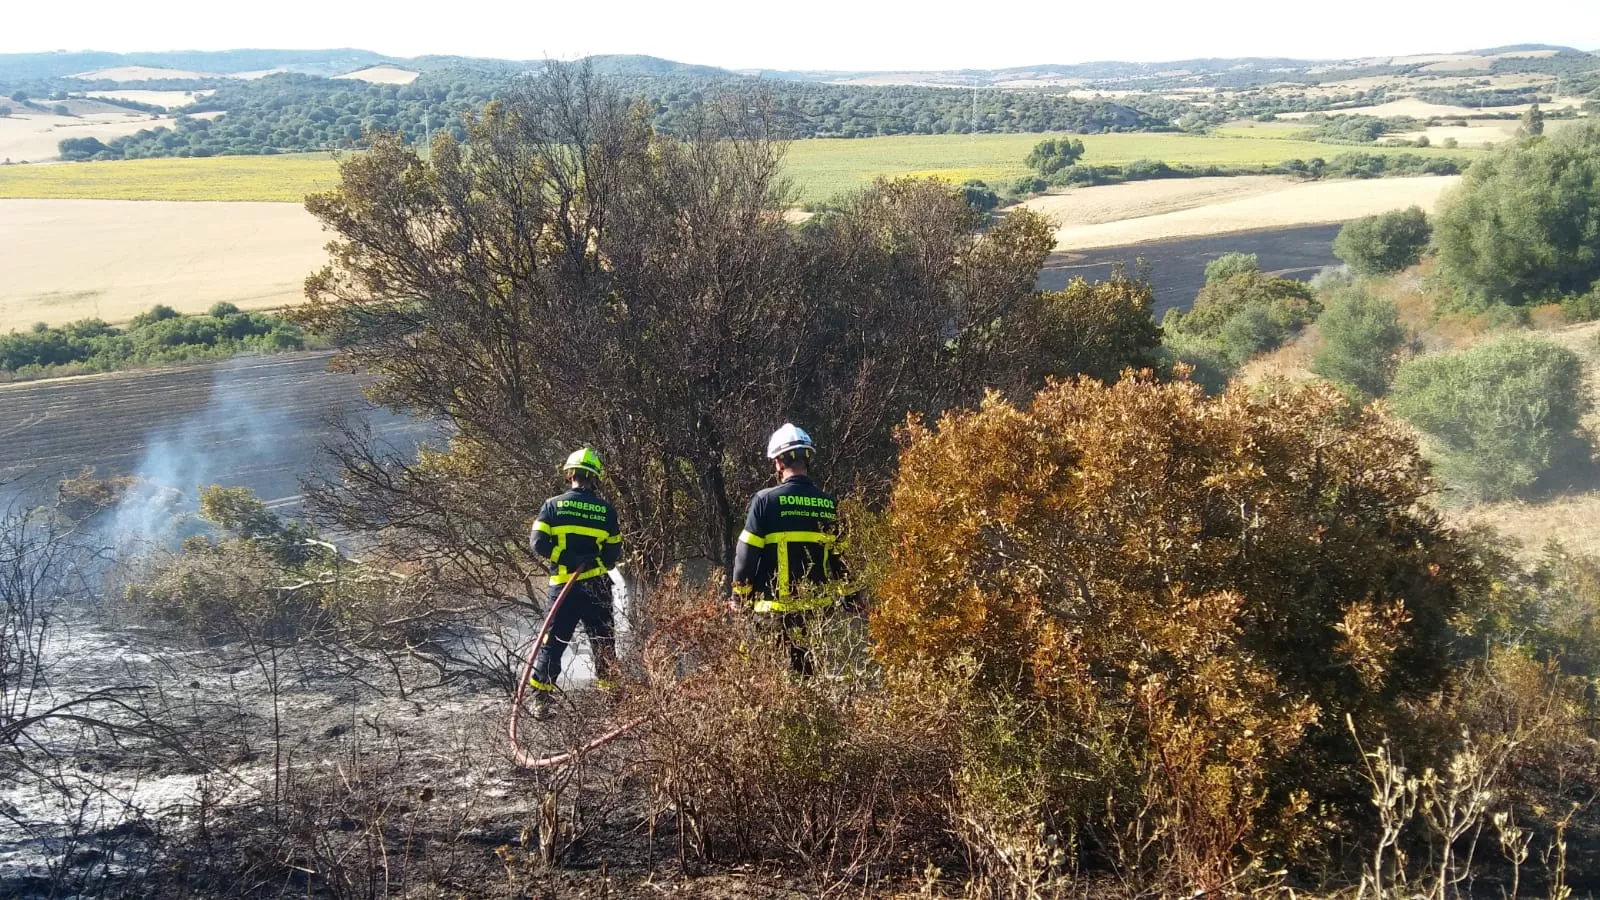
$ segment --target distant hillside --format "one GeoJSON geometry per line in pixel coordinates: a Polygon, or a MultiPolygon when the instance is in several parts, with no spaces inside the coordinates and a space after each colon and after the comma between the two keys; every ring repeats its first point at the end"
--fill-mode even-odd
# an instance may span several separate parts
{"type": "MultiPolygon", "coordinates": [[[[588,58],[601,74],[622,77],[725,79],[753,75],[767,80],[871,86],[906,85],[958,87],[1079,87],[1087,89],[1156,90],[1215,87],[1242,88],[1278,82],[1316,82],[1335,76],[1346,78],[1413,72],[1446,71],[1453,65],[1467,70],[1553,72],[1581,71],[1600,64],[1595,54],[1550,44],[1518,44],[1465,52],[1336,60],[1310,60],[1272,57],[1204,58],[1147,63],[1104,61],[1041,64],[992,69],[870,71],[748,69],[737,71],[643,55],[599,55],[588,58]]],[[[434,55],[411,58],[389,57],[359,48],[319,50],[284,50],[262,49],[117,53],[90,51],[0,55],[0,84],[44,80],[125,67],[151,67],[222,76],[287,72],[331,77],[385,64],[420,72],[460,69],[499,75],[537,71],[545,64],[539,60],[511,60],[434,55]]]]}
{"type": "Polygon", "coordinates": [[[917,71],[741,70],[743,74],[775,80],[864,85],[919,85],[961,87],[1079,87],[1087,89],[1158,90],[1213,87],[1242,88],[1281,82],[1317,82],[1330,79],[1406,73],[1440,65],[1439,59],[1466,63],[1468,68],[1500,72],[1520,71],[1547,72],[1600,65],[1593,55],[1564,46],[1526,44],[1462,53],[1333,60],[1309,60],[1289,58],[1206,58],[1144,63],[1102,61],[1068,64],[1053,63],[992,69],[926,70],[917,71]],[[1515,54],[1530,54],[1528,58],[1511,58],[1515,54]]]}
{"type": "Polygon", "coordinates": [[[140,52],[124,54],[94,51],[0,54],[0,81],[18,81],[67,77],[75,74],[121,67],[150,67],[225,75],[276,70],[331,76],[392,61],[387,57],[365,50],[345,48],[322,50],[261,50],[140,52]]]}
{"type": "Polygon", "coordinates": [[[730,78],[739,77],[737,73],[726,69],[711,66],[688,64],[646,55],[598,55],[587,58],[599,74],[614,76],[680,76],[714,78],[730,78]]]}
{"type": "Polygon", "coordinates": [[[1584,53],[1571,47],[1546,44],[1515,44],[1491,48],[1466,51],[1467,54],[1489,56],[1520,52],[1532,52],[1553,51],[1557,53],[1584,53]]]}

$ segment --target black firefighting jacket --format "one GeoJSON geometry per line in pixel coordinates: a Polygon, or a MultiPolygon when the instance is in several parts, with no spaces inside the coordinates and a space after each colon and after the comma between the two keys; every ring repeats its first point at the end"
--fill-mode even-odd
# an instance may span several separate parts
{"type": "Polygon", "coordinates": [[[545,501],[532,528],[531,541],[534,552],[552,563],[554,571],[549,582],[553,585],[600,576],[615,566],[621,555],[621,542],[616,513],[608,502],[590,490],[574,489],[545,501]]]}
{"type": "Polygon", "coordinates": [[[753,600],[756,612],[794,612],[828,605],[832,597],[794,598],[793,587],[803,581],[819,584],[845,577],[844,564],[834,548],[839,529],[837,502],[832,495],[820,489],[809,477],[795,474],[777,486],[759,492],[753,499],[736,550],[733,578],[735,596],[753,600]]]}

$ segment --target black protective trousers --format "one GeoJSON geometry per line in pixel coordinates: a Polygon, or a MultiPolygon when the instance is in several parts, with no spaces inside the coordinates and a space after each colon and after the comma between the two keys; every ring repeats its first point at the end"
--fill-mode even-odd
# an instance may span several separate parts
{"type": "MultiPolygon", "coordinates": [[[[544,643],[539,649],[533,672],[534,686],[555,685],[560,674],[563,656],[579,623],[583,624],[594,652],[596,678],[608,678],[616,661],[613,601],[611,583],[609,577],[599,576],[582,580],[574,584],[558,608],[548,610],[547,615],[554,614],[544,643]]],[[[546,602],[553,605],[560,594],[562,587],[552,585],[546,602]]]]}
{"type": "Polygon", "coordinates": [[[808,678],[814,676],[815,664],[810,646],[813,623],[819,611],[806,612],[756,613],[758,629],[788,654],[791,670],[794,674],[808,678]]]}

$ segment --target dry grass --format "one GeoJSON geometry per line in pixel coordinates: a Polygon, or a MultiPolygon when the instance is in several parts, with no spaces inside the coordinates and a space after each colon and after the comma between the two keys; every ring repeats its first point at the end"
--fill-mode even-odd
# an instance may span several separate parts
{"type": "Polygon", "coordinates": [[[1493,527],[1498,533],[1516,544],[1514,554],[1526,562],[1536,562],[1549,540],[1557,540],[1571,551],[1600,557],[1600,497],[1600,492],[1593,491],[1538,502],[1512,501],[1445,510],[1446,520],[1456,527],[1467,528],[1485,525],[1493,527]]]}
{"type": "MultiPolygon", "coordinates": [[[[1431,103],[1415,98],[1404,98],[1373,106],[1346,108],[1331,112],[1330,115],[1363,115],[1381,117],[1408,116],[1423,119],[1439,117],[1467,118],[1482,115],[1482,111],[1462,106],[1448,105],[1431,103]]],[[[1281,119],[1296,119],[1303,118],[1311,113],[1287,113],[1277,116],[1281,119]]]]}
{"type": "Polygon", "coordinates": [[[1463,126],[1435,126],[1416,131],[1396,134],[1392,137],[1410,141],[1426,136],[1433,145],[1438,145],[1447,139],[1455,139],[1462,147],[1483,147],[1488,144],[1499,144],[1514,139],[1519,126],[1519,122],[1512,120],[1482,120],[1463,126]]]}
{"type": "Polygon", "coordinates": [[[334,77],[338,79],[348,79],[359,80],[376,84],[391,84],[400,85],[409,84],[417,79],[420,73],[391,66],[379,65],[366,68],[334,77]]]}
{"type": "Polygon", "coordinates": [[[59,155],[58,143],[65,138],[93,137],[105,140],[132,134],[144,129],[173,126],[174,120],[97,104],[116,111],[100,111],[81,116],[59,116],[22,110],[9,117],[0,117],[0,160],[8,159],[13,163],[55,160],[59,155]]]}
{"type": "MultiPolygon", "coordinates": [[[[1056,230],[1057,251],[1121,246],[1184,236],[1196,236],[1339,222],[1416,204],[1430,211],[1443,192],[1459,181],[1459,177],[1420,177],[1286,184],[1281,189],[1197,207],[1129,219],[1088,224],[1070,224],[1056,230]]],[[[1181,181],[1154,182],[1172,186],[1181,191],[1181,181]]]]}
{"type": "Polygon", "coordinates": [[[298,205],[271,203],[208,203],[0,200],[0,234],[6,234],[6,277],[0,281],[0,332],[25,328],[38,321],[57,324],[93,316],[120,323],[160,302],[186,312],[201,312],[217,301],[229,301],[247,309],[273,308],[300,301],[303,277],[322,262],[324,237],[317,223],[298,205]]]}
{"type": "Polygon", "coordinates": [[[1256,357],[1245,364],[1234,377],[1242,383],[1252,385],[1281,381],[1292,383],[1307,381],[1315,378],[1309,370],[1313,359],[1323,345],[1314,324],[1293,340],[1273,351],[1256,357]]]}

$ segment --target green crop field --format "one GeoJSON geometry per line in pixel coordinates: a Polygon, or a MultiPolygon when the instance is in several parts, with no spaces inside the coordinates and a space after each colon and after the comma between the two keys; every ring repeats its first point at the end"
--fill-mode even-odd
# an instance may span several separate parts
{"type": "MultiPolygon", "coordinates": [[[[309,192],[332,187],[337,181],[337,163],[330,154],[301,154],[0,166],[0,198],[172,200],[246,200],[298,202],[309,192]]],[[[936,176],[959,182],[974,178],[999,186],[1030,173],[1023,162],[1033,145],[1047,136],[1036,134],[992,134],[801,140],[789,145],[786,169],[801,202],[823,199],[862,186],[881,176],[936,176]]],[[[1170,133],[1125,133],[1082,136],[1086,149],[1084,165],[1122,165],[1142,158],[1178,164],[1248,167],[1274,164],[1293,158],[1333,157],[1343,152],[1408,153],[1470,158],[1479,151],[1340,146],[1297,140],[1264,129],[1260,135],[1214,136],[1170,133]]]]}
{"type": "Polygon", "coordinates": [[[307,193],[332,187],[338,183],[337,164],[329,153],[270,156],[237,156],[198,158],[168,158],[104,162],[18,165],[0,167],[0,198],[247,201],[302,201],[307,193]]]}

